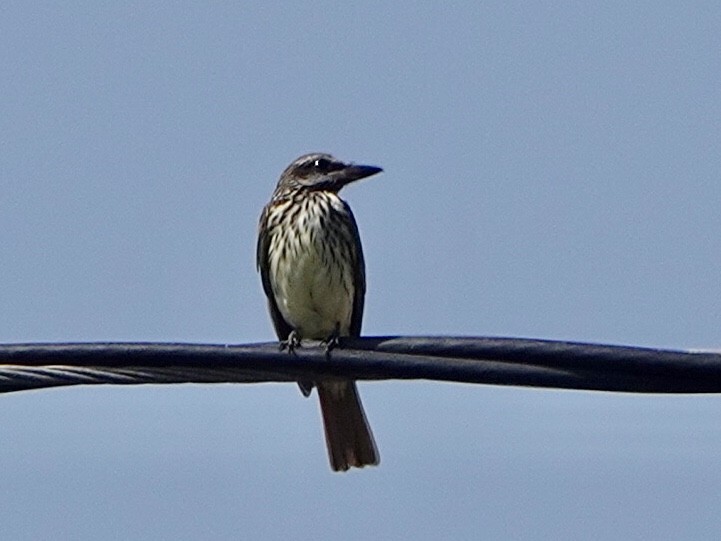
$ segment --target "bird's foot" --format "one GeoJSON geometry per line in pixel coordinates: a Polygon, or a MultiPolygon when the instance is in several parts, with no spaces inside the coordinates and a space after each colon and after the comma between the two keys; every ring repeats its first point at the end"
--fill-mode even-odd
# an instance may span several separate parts
{"type": "Polygon", "coordinates": [[[321,346],[325,346],[325,351],[326,357],[329,357],[332,350],[340,345],[340,337],[339,324],[337,324],[332,334],[326,339],[321,342],[321,346]]]}
{"type": "Polygon", "coordinates": [[[301,347],[301,339],[299,333],[295,329],[290,332],[287,339],[280,342],[280,351],[287,350],[289,354],[293,354],[297,348],[301,347]]]}

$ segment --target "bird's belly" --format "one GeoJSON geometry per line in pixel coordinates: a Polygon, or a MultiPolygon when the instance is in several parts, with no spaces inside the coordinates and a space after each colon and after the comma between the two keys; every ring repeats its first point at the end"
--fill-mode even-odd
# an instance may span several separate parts
{"type": "Polygon", "coordinates": [[[341,335],[348,335],[353,306],[354,292],[351,270],[346,263],[329,258],[316,243],[301,241],[286,257],[282,264],[285,269],[281,272],[275,272],[274,288],[277,305],[285,320],[305,338],[312,339],[326,339],[337,331],[341,335]]]}

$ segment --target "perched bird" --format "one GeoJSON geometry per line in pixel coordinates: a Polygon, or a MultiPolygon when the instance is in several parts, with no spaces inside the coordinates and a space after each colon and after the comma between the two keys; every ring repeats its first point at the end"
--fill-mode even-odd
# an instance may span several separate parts
{"type": "MultiPolygon", "coordinates": [[[[290,164],[281,175],[270,202],[264,208],[260,219],[257,249],[257,261],[272,320],[282,347],[286,347],[292,352],[302,339],[323,340],[330,349],[340,337],[360,335],[365,293],[365,266],[358,229],[350,207],[337,193],[351,182],[382,172],[380,167],[345,163],[328,154],[314,153],[301,156],[290,164]]],[[[314,385],[317,389],[324,425],[327,448],[332,470],[337,471],[379,463],[379,456],[354,380],[331,379],[313,382],[299,382],[303,394],[308,397],[314,385]]]]}

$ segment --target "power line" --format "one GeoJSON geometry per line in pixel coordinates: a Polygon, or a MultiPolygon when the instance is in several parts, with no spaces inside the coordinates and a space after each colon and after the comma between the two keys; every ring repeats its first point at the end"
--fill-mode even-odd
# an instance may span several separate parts
{"type": "Polygon", "coordinates": [[[684,351],[512,338],[396,337],[369,337],[357,339],[346,338],[329,355],[317,344],[305,344],[293,354],[280,350],[277,343],[238,345],[213,345],[174,343],[105,343],[15,344],[0,345],[0,393],[59,386],[93,384],[243,383],[282,382],[339,377],[366,380],[417,379],[517,386],[646,393],[721,393],[721,353],[684,351]]]}

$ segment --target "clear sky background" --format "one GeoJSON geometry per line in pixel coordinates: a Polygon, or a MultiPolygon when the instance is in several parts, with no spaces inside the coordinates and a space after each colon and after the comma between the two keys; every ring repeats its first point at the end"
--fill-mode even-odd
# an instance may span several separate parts
{"type": "MultiPolygon", "coordinates": [[[[161,341],[244,343],[275,339],[254,262],[257,218],[285,165],[303,152],[320,150],[386,170],[344,191],[359,224],[366,254],[368,285],[363,334],[511,336],[682,348],[721,348],[721,5],[717,2],[461,2],[457,3],[19,2],[9,0],[0,9],[0,342],[161,341]]],[[[0,396],[0,525],[3,539],[533,539],[712,539],[721,535],[721,398],[713,396],[662,397],[416,382],[361,383],[360,388],[383,458],[379,468],[334,475],[328,468],[317,405],[291,384],[65,388],[0,396]]]]}

